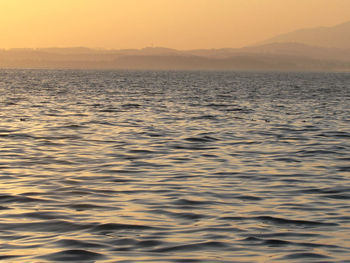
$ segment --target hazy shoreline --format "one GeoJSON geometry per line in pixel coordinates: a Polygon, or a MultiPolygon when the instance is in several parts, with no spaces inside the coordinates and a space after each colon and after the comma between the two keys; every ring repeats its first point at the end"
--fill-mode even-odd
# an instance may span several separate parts
{"type": "Polygon", "coordinates": [[[0,50],[0,68],[12,68],[21,69],[25,68],[54,69],[119,69],[142,70],[206,70],[215,71],[219,70],[240,71],[283,71],[350,72],[350,51],[346,50],[314,47],[296,43],[273,43],[260,46],[237,49],[216,49],[183,51],[165,48],[146,48],[138,50],[103,50],[83,48],[57,48],[35,49],[18,49],[0,50]]]}

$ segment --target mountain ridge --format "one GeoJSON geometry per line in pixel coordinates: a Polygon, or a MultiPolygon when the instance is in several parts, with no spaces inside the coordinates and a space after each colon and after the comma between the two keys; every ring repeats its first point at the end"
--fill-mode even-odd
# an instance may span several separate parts
{"type": "MultiPolygon", "coordinates": [[[[348,30],[350,36],[350,21],[331,27],[323,27],[303,29],[275,37],[258,45],[236,48],[178,50],[165,47],[147,47],[140,49],[94,49],[83,47],[60,48],[56,47],[32,49],[25,48],[21,49],[0,49],[0,68],[65,68],[88,69],[156,69],[187,70],[191,69],[198,70],[257,70],[323,71],[345,71],[350,72],[350,38],[344,37],[343,33],[348,30]],[[341,36],[343,42],[336,47],[332,47],[328,45],[318,45],[310,44],[295,36],[313,34],[324,38],[333,34],[341,36]]],[[[315,44],[323,44],[322,40],[315,44]]],[[[335,39],[339,42],[339,38],[335,39]]]]}
{"type": "Polygon", "coordinates": [[[326,27],[305,28],[282,34],[276,36],[258,43],[257,45],[272,43],[293,42],[301,43],[314,46],[345,49],[350,49],[350,20],[345,22],[334,26],[326,27]]]}

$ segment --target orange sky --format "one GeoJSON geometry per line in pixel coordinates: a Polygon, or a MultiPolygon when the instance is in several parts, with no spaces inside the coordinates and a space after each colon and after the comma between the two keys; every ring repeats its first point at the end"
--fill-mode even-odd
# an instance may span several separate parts
{"type": "Polygon", "coordinates": [[[81,46],[101,48],[141,48],[153,45],[181,49],[235,47],[239,47],[257,42],[281,33],[287,32],[306,27],[325,26],[330,26],[350,20],[350,0],[0,0],[0,48],[36,47],[64,47],[81,46]]]}

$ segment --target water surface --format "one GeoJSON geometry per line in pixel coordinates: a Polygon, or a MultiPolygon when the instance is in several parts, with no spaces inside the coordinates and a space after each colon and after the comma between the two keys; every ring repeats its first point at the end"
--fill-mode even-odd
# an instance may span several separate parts
{"type": "Polygon", "coordinates": [[[165,72],[84,71],[0,70],[0,259],[10,262],[210,262],[350,262],[350,74],[304,73],[165,72]]]}

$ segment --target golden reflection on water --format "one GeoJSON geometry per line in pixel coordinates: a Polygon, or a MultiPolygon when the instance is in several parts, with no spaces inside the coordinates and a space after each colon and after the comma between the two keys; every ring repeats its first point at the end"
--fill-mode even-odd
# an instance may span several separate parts
{"type": "Polygon", "coordinates": [[[0,189],[1,193],[0,230],[3,254],[24,256],[10,259],[14,262],[34,262],[59,261],[66,257],[76,258],[87,256],[87,261],[117,262],[123,260],[168,262],[198,260],[202,262],[258,262],[307,260],[307,256],[322,257],[326,260],[345,259],[350,244],[347,235],[349,228],[347,142],[346,115],[340,116],[339,104],[348,105],[346,89],[335,89],[323,97],[317,79],[344,87],[344,78],[321,75],[292,75],[220,73],[142,72],[61,72],[29,71],[4,74],[16,89],[0,89],[0,102],[3,107],[0,126],[0,189]],[[50,88],[44,89],[27,76],[51,82],[50,88]],[[299,80],[299,88],[308,83],[308,93],[294,87],[299,80]],[[9,104],[7,97],[23,98],[9,104]],[[116,81],[120,76],[127,80],[125,85],[116,81]],[[284,84],[274,84],[276,79],[284,79],[284,84]],[[89,84],[101,81],[99,89],[89,84]],[[320,103],[323,108],[323,116],[317,109],[320,103]]]}

